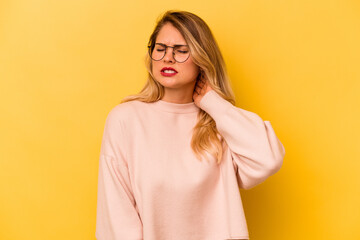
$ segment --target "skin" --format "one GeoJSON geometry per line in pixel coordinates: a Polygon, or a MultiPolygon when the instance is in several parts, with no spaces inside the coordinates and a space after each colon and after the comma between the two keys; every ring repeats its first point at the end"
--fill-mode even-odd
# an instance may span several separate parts
{"type": "MultiPolygon", "coordinates": [[[[208,83],[207,77],[202,75],[198,78],[201,69],[193,62],[191,55],[184,63],[179,63],[174,60],[172,52],[173,48],[168,48],[163,59],[159,61],[152,60],[152,71],[155,78],[164,88],[165,92],[162,100],[173,103],[187,103],[194,102],[200,108],[199,104],[203,96],[212,89],[208,83]],[[164,67],[172,67],[178,72],[175,76],[167,77],[161,75],[161,69],[164,67]]],[[[187,44],[182,34],[170,23],[166,23],[161,29],[156,39],[156,43],[162,43],[171,46],[178,44],[186,45],[187,44]]]]}
{"type": "Polygon", "coordinates": [[[208,81],[205,75],[201,75],[200,79],[197,81],[193,94],[193,98],[195,103],[199,108],[200,106],[200,102],[202,98],[205,94],[211,90],[213,89],[211,87],[208,83],[208,81]]]}

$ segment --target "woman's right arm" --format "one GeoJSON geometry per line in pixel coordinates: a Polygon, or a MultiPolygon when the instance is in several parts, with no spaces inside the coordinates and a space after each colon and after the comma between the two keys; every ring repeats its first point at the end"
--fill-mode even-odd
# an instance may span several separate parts
{"type": "Polygon", "coordinates": [[[130,181],[129,172],[124,146],[125,141],[124,134],[120,121],[118,109],[115,107],[107,116],[102,142],[99,161],[98,184],[96,219],[96,239],[101,240],[143,239],[142,232],[142,223],[140,219],[130,181]]]}

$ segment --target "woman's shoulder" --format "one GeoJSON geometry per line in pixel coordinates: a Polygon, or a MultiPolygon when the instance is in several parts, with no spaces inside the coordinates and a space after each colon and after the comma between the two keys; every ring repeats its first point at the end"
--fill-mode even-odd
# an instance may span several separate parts
{"type": "Polygon", "coordinates": [[[133,116],[137,114],[136,113],[142,110],[147,107],[146,103],[138,100],[132,100],[130,101],[119,103],[112,108],[110,110],[107,117],[110,118],[121,119],[125,120],[125,119],[133,116]]]}

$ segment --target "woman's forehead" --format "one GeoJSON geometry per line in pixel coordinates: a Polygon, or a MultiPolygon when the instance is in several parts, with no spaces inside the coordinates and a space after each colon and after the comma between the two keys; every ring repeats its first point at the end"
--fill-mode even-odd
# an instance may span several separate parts
{"type": "Polygon", "coordinates": [[[160,43],[172,46],[173,45],[185,45],[187,44],[184,38],[180,32],[174,27],[170,24],[166,24],[160,30],[155,42],[158,43],[160,43]]]}

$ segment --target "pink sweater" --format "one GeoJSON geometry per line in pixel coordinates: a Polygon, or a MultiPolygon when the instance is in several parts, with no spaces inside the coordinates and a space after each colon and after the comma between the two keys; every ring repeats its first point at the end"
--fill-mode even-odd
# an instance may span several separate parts
{"type": "Polygon", "coordinates": [[[214,158],[208,153],[209,161],[199,161],[192,152],[190,145],[192,130],[197,121],[198,108],[194,102],[183,104],[172,103],[161,100],[153,103],[146,103],[139,101],[132,101],[119,104],[112,109],[107,116],[100,153],[96,221],[96,239],[101,240],[206,240],[249,239],[247,225],[243,209],[239,188],[248,189],[258,185],[281,168],[285,152],[284,147],[277,137],[269,121],[263,121],[257,114],[237,107],[225,100],[212,89],[201,99],[200,107],[214,119],[218,130],[224,138],[224,153],[222,163],[217,165],[214,158]]]}

